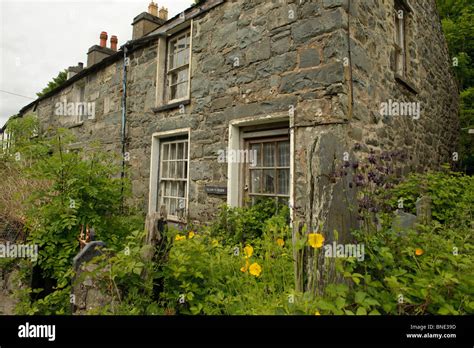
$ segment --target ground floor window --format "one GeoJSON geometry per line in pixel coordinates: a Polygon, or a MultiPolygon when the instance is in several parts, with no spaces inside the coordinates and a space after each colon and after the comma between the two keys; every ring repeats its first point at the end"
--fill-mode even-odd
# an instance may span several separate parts
{"type": "Polygon", "coordinates": [[[159,193],[157,203],[157,211],[160,211],[163,205],[166,209],[168,218],[174,220],[181,220],[185,215],[187,207],[188,173],[188,137],[179,137],[181,138],[163,139],[160,142],[160,154],[158,191],[159,193]]]}
{"type": "Polygon", "coordinates": [[[286,130],[274,132],[276,133],[287,133],[282,135],[258,137],[258,133],[253,133],[254,137],[245,139],[245,146],[248,151],[254,154],[255,160],[250,163],[245,164],[244,175],[245,180],[244,191],[244,201],[253,205],[262,200],[269,199],[273,199],[277,203],[288,205],[290,186],[290,140],[286,130]]]}

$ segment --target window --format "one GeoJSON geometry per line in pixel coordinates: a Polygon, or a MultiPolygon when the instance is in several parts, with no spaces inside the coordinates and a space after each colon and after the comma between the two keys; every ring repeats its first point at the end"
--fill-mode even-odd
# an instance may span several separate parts
{"type": "Polygon", "coordinates": [[[256,155],[256,160],[252,163],[246,165],[245,176],[244,198],[248,199],[252,205],[263,199],[273,198],[277,203],[288,204],[290,183],[290,141],[288,135],[250,139],[246,141],[246,149],[256,155]]]}
{"type": "Polygon", "coordinates": [[[190,31],[186,31],[173,36],[168,40],[167,71],[167,86],[166,90],[168,103],[169,102],[177,101],[189,98],[189,72],[190,50],[190,31]]]}
{"type": "Polygon", "coordinates": [[[188,138],[179,138],[167,139],[160,141],[160,146],[159,187],[159,195],[157,211],[160,211],[161,205],[165,207],[167,212],[168,218],[179,221],[184,218],[187,207],[188,171],[188,138]]]}
{"type": "Polygon", "coordinates": [[[399,0],[400,1],[396,1],[395,8],[395,71],[399,76],[404,77],[406,76],[406,18],[408,11],[403,2],[399,0]]]}

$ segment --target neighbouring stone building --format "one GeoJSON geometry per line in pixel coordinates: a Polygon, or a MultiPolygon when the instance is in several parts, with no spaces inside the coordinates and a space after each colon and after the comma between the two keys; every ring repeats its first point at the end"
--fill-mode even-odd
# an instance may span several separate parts
{"type": "Polygon", "coordinates": [[[78,143],[71,146],[86,146],[90,141],[99,140],[107,150],[123,155],[130,170],[134,200],[146,212],[151,213],[166,205],[169,220],[208,222],[216,213],[219,205],[225,203],[236,206],[265,197],[274,197],[290,204],[292,221],[316,228],[322,224],[331,241],[332,230],[337,229],[342,235],[357,222],[352,206],[355,202],[356,188],[343,187],[342,181],[331,180],[331,174],[347,155],[351,159],[361,159],[371,151],[402,150],[409,154],[404,164],[403,173],[437,167],[450,159],[457,143],[458,107],[458,92],[434,0],[420,1],[396,0],[266,0],[238,1],[206,0],[169,20],[165,9],[150,4],[148,13],[142,13],[133,20],[133,39],[117,49],[117,37],[112,37],[110,48],[106,47],[107,33],[101,33],[101,44],[89,50],[87,67],[72,67],[67,82],[23,108],[19,115],[34,113],[39,117],[43,129],[69,127],[77,135],[78,143]],[[246,150],[257,151],[253,163],[240,163],[236,160],[246,150]],[[87,112],[80,117],[71,117],[69,103],[77,103],[87,112]],[[228,156],[229,163],[222,160],[223,150],[228,156]],[[384,104],[388,112],[381,114],[384,104]]]}

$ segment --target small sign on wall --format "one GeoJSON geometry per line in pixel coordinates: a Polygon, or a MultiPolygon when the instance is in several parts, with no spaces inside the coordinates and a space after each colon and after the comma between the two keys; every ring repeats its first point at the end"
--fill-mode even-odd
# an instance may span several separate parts
{"type": "Polygon", "coordinates": [[[219,195],[227,195],[227,187],[209,186],[205,186],[205,189],[206,193],[210,194],[219,195]]]}

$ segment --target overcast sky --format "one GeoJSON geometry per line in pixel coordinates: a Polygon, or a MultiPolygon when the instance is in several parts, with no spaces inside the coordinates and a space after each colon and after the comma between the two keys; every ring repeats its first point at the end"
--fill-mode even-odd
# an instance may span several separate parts
{"type": "MultiPolygon", "coordinates": [[[[35,99],[36,93],[42,90],[52,78],[57,76],[58,72],[81,61],[86,65],[88,48],[95,44],[99,44],[100,31],[106,31],[109,37],[107,45],[110,46],[110,36],[118,35],[118,47],[132,38],[132,21],[135,16],[147,10],[150,0],[38,0],[23,1],[15,0],[0,0],[0,128],[9,117],[15,114],[23,107],[35,99]],[[5,93],[5,91],[33,98],[29,99],[5,93]]],[[[161,0],[157,2],[159,7],[164,6],[169,9],[169,19],[194,4],[192,0],[161,0]]]]}

